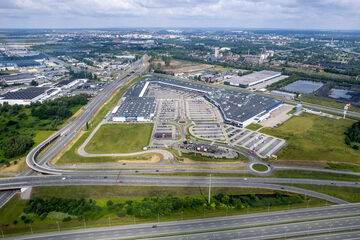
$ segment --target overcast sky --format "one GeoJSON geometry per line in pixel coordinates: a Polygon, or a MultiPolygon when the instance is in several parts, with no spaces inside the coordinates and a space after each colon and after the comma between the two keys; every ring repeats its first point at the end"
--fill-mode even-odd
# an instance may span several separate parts
{"type": "Polygon", "coordinates": [[[223,27],[246,28],[274,28],[297,29],[360,29],[360,0],[0,0],[0,28],[88,28],[131,27],[223,27]]]}

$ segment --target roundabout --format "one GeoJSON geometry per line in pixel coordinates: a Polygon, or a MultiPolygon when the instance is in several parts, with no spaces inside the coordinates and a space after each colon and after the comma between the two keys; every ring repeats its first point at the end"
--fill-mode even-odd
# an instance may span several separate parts
{"type": "Polygon", "coordinates": [[[254,172],[260,174],[267,174],[271,172],[271,168],[267,165],[262,163],[252,163],[249,165],[249,169],[254,172]]]}

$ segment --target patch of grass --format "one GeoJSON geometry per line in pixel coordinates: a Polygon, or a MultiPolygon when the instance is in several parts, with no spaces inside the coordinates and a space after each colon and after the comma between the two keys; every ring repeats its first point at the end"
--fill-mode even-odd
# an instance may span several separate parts
{"type": "Polygon", "coordinates": [[[288,112],[286,113],[288,114],[291,115],[289,114],[294,114],[296,111],[296,109],[294,108],[292,109],[288,112]]]}
{"type": "Polygon", "coordinates": [[[337,170],[349,171],[356,172],[360,172],[360,166],[351,164],[339,163],[328,163],[329,167],[327,167],[325,168],[337,170]]]}
{"type": "Polygon", "coordinates": [[[255,164],[252,166],[254,170],[261,172],[264,172],[268,170],[268,167],[266,165],[262,164],[255,164]]]}
{"type": "Polygon", "coordinates": [[[349,202],[360,202],[360,188],[356,187],[332,186],[315,185],[299,184],[293,184],[290,186],[293,186],[311,190],[315,191],[332,196],[336,197],[337,198],[342,199],[349,202]]]}
{"type": "Polygon", "coordinates": [[[287,141],[287,145],[277,154],[280,161],[281,160],[293,160],[316,161],[349,162],[354,163],[360,163],[360,153],[346,145],[344,140],[345,138],[344,132],[353,124],[353,121],[341,119],[338,120],[306,113],[303,113],[299,116],[294,116],[277,128],[263,128],[260,132],[282,138],[287,141]]]}
{"type": "Polygon", "coordinates": [[[246,126],[246,128],[250,130],[257,131],[260,127],[261,129],[262,125],[254,123],[252,123],[246,126]]]}
{"type": "Polygon", "coordinates": [[[21,215],[22,211],[26,204],[26,200],[21,200],[19,196],[20,195],[16,195],[3,206],[0,210],[0,225],[12,223],[15,220],[21,215]]]}
{"type": "Polygon", "coordinates": [[[148,146],[150,140],[153,127],[152,123],[148,124],[103,124],[100,128],[85,147],[85,150],[89,153],[130,153],[140,151],[142,151],[144,147],[148,146]]]}

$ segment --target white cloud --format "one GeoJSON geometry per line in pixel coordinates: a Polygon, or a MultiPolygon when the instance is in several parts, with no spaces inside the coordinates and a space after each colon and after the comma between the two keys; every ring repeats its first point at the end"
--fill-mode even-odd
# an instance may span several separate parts
{"type": "Polygon", "coordinates": [[[61,26],[65,24],[68,18],[79,20],[73,24],[80,24],[101,25],[101,23],[112,24],[111,27],[132,26],[162,26],[166,25],[170,26],[209,27],[237,27],[292,28],[360,28],[360,0],[234,0],[0,0],[0,21],[16,26],[20,25],[20,20],[17,20],[16,16],[29,18],[28,24],[34,25],[38,23],[61,26]]]}

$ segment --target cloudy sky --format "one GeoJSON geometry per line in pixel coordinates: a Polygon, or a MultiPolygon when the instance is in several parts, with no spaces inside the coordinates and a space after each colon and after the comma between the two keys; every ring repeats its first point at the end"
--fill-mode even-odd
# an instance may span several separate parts
{"type": "Polygon", "coordinates": [[[0,28],[91,28],[114,27],[223,27],[246,28],[275,28],[298,29],[360,29],[360,0],[0,0],[0,28]]]}

